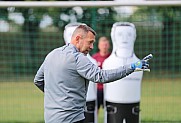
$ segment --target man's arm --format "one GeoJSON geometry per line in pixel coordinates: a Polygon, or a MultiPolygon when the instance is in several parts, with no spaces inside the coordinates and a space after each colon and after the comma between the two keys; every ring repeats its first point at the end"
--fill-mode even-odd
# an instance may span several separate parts
{"type": "Polygon", "coordinates": [[[44,92],[44,62],[40,67],[36,74],[34,79],[34,83],[40,90],[44,92]]]}
{"type": "Polygon", "coordinates": [[[149,65],[148,60],[149,60],[153,57],[151,56],[148,58],[147,57],[140,61],[138,62],[141,62],[140,66],[137,66],[137,62],[129,65],[122,66],[116,69],[108,70],[103,70],[98,67],[90,62],[87,57],[83,56],[84,55],[79,55],[79,58],[77,58],[77,63],[76,61],[77,69],[78,73],[83,77],[91,81],[96,82],[105,83],[112,82],[125,77],[132,73],[133,72],[138,68],[139,68],[144,71],[146,69],[148,69],[149,65]]]}
{"type": "Polygon", "coordinates": [[[78,57],[76,61],[77,71],[81,76],[89,80],[90,81],[102,83],[112,82],[122,78],[130,74],[134,71],[131,67],[131,65],[124,66],[117,68],[119,69],[107,70],[103,70],[99,67],[91,63],[87,57],[83,55],[79,54],[81,55],[78,55],[78,57]]]}

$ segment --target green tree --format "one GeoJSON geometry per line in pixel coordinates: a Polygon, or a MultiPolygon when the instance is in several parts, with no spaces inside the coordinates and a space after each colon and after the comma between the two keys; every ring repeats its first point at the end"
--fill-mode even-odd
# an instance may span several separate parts
{"type": "MultiPolygon", "coordinates": [[[[175,46],[175,44],[177,40],[175,40],[176,33],[175,32],[179,31],[181,27],[177,26],[179,23],[180,25],[181,9],[180,7],[172,6],[162,7],[158,6],[160,7],[139,7],[137,11],[132,15],[130,19],[133,21],[133,20],[146,21],[155,21],[156,18],[156,21],[160,21],[162,24],[161,32],[162,46],[162,61],[159,61],[164,65],[162,66],[164,69],[168,69],[172,68],[172,70],[175,68],[179,67],[177,66],[172,66],[175,64],[171,64],[170,62],[168,62],[171,58],[173,62],[174,61],[178,61],[176,59],[177,57],[174,52],[176,50],[174,49],[179,49],[180,47],[175,46]]],[[[180,51],[179,53],[176,55],[180,55],[180,51]]]]}
{"type": "Polygon", "coordinates": [[[35,8],[15,8],[15,11],[13,12],[18,12],[22,13],[22,15],[24,18],[24,22],[22,28],[22,30],[26,44],[25,47],[26,51],[27,49],[26,54],[27,52],[26,57],[27,63],[26,61],[26,66],[32,68],[32,69],[36,69],[37,67],[34,59],[36,59],[36,52],[37,52],[35,48],[35,44],[38,38],[39,28],[40,23],[44,14],[47,11],[43,11],[43,9],[35,8]]]}
{"type": "Polygon", "coordinates": [[[7,8],[0,8],[0,19],[4,20],[8,20],[8,12],[7,8]]]}
{"type": "MultiPolygon", "coordinates": [[[[108,26],[108,27],[112,27],[112,25],[115,21],[115,19],[114,17],[116,13],[117,12],[113,9],[109,7],[96,8],[78,7],[70,7],[68,8],[49,8],[49,15],[53,18],[54,24],[57,27],[61,30],[64,29],[64,26],[71,22],[80,22],[85,23],[92,27],[96,31],[98,35],[97,37],[104,36],[102,35],[107,36],[109,37],[110,35],[111,28],[108,29],[110,30],[105,30],[104,27],[108,26]],[[107,22],[109,23],[104,23],[107,22]],[[64,17],[66,18],[63,18],[64,17]]],[[[94,50],[90,53],[92,54],[98,51],[97,45],[97,41],[94,48],[94,50]]],[[[74,0],[77,1],[79,0],[74,0]]]]}
{"type": "MultiPolygon", "coordinates": [[[[58,8],[49,7],[45,8],[32,8],[34,7],[26,8],[17,7],[12,11],[21,13],[24,18],[24,22],[22,26],[22,30],[27,43],[26,42],[27,54],[27,65],[33,65],[31,68],[36,69],[37,66],[33,66],[38,64],[34,64],[36,57],[36,52],[35,44],[38,38],[38,35],[40,30],[39,26],[41,22],[44,15],[48,15],[52,18],[53,22],[53,26],[54,26],[59,29],[60,32],[63,32],[65,25],[66,25],[71,22],[80,22],[88,24],[90,26],[95,29],[98,35],[97,37],[99,37],[103,35],[109,37],[110,35],[110,30],[105,30],[104,27],[107,26],[112,27],[112,25],[115,21],[114,16],[116,13],[112,8],[108,7],[96,8],[78,7],[58,8]],[[109,22],[107,23],[104,22],[109,22]]],[[[94,50],[91,52],[93,53],[97,52],[98,48],[97,49],[97,44],[93,45],[95,46],[94,50]]],[[[6,18],[8,14],[9,13],[5,12],[3,13],[7,15],[5,16],[6,18]]],[[[27,0],[20,0],[23,1],[27,1],[27,0]]],[[[29,0],[28,1],[32,1],[33,0],[29,0]]],[[[51,0],[49,1],[53,1],[55,0],[51,0]]],[[[62,35],[63,38],[63,34],[59,34],[62,35]]],[[[5,8],[4,11],[6,10],[5,8]]]]}

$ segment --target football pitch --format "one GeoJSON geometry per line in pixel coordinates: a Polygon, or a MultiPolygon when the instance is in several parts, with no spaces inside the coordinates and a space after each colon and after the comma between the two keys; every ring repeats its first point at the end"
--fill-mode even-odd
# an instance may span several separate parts
{"type": "MultiPolygon", "coordinates": [[[[141,114],[140,112],[141,117],[141,121],[146,123],[147,122],[152,123],[161,121],[165,123],[177,122],[181,122],[181,90],[180,92],[181,86],[181,80],[177,79],[159,79],[154,78],[150,79],[143,79],[141,90],[141,114]]],[[[34,82],[0,82],[0,123],[43,123],[43,93],[32,83],[34,82]]],[[[103,123],[103,119],[104,115],[103,110],[102,108],[99,113],[98,121],[100,121],[97,123],[103,123]]]]}

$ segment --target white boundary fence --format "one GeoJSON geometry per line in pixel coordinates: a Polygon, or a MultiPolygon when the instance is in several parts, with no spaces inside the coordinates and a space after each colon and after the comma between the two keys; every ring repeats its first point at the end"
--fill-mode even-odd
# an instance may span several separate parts
{"type": "Polygon", "coordinates": [[[113,7],[120,6],[180,6],[181,4],[181,0],[152,0],[140,1],[134,0],[130,1],[126,0],[124,1],[0,1],[0,8],[3,7],[63,7],[61,8],[69,7],[73,7],[77,6],[84,7],[108,7],[115,6],[113,7]]]}

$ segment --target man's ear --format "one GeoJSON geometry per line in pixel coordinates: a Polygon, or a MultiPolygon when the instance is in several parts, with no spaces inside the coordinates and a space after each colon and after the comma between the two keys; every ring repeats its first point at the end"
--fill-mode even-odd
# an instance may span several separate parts
{"type": "Polygon", "coordinates": [[[81,37],[79,36],[81,35],[77,35],[76,38],[76,44],[78,44],[81,37]]]}

